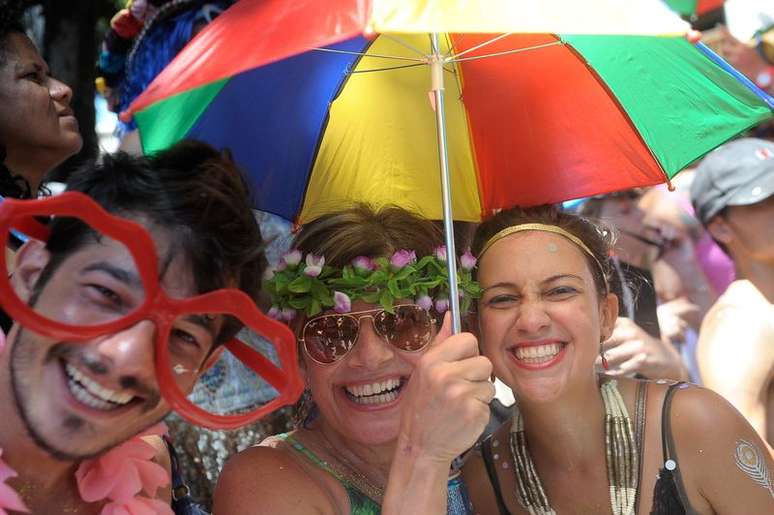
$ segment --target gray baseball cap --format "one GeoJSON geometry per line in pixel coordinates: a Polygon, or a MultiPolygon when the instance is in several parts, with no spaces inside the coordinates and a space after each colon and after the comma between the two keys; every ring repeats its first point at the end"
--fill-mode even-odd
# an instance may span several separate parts
{"type": "Polygon", "coordinates": [[[697,218],[705,225],[726,206],[738,206],[755,204],[766,199],[774,193],[774,143],[765,140],[753,138],[743,138],[723,145],[706,156],[698,166],[691,185],[690,196],[697,218]]]}

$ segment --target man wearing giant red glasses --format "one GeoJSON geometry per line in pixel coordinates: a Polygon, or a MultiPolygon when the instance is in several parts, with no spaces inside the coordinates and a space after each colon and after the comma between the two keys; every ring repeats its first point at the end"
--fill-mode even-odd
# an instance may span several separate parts
{"type": "Polygon", "coordinates": [[[10,282],[0,276],[0,302],[14,321],[0,354],[0,479],[14,471],[19,476],[9,480],[10,489],[0,487],[0,509],[45,513],[118,511],[171,514],[169,505],[153,498],[168,496],[168,472],[151,461],[155,452],[135,436],[160,433],[155,426],[172,407],[190,421],[213,427],[236,427],[296,398],[298,389],[294,387],[295,343],[289,330],[261,315],[255,306],[263,267],[260,232],[253,216],[244,180],[233,164],[208,145],[186,141],[152,157],[106,156],[102,164],[79,170],[68,183],[68,192],[54,199],[4,202],[0,207],[0,238],[5,245],[11,231],[26,231],[32,238],[19,250],[10,282]],[[233,415],[205,412],[185,399],[199,376],[224,352],[271,384],[280,393],[272,402],[247,414],[233,415]],[[242,326],[269,337],[275,345],[282,370],[234,337],[242,326]],[[47,227],[39,224],[43,216],[53,217],[47,227]]]}

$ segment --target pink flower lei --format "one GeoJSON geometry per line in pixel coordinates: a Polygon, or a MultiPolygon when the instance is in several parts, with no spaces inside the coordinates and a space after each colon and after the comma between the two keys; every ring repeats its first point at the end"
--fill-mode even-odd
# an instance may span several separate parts
{"type": "MultiPolygon", "coordinates": [[[[154,498],[158,488],[170,484],[170,478],[163,466],[151,461],[157,452],[154,447],[142,439],[144,436],[161,435],[167,432],[167,428],[162,422],[110,450],[98,457],[81,462],[75,474],[79,493],[83,501],[90,503],[108,500],[99,514],[104,515],[174,515],[170,505],[154,498]],[[144,492],[148,497],[141,496],[139,492],[144,492]]],[[[11,468],[0,459],[0,515],[6,515],[8,510],[29,513],[28,509],[18,494],[4,481],[17,475],[11,468]]]]}
{"type": "MultiPolygon", "coordinates": [[[[415,251],[401,248],[388,257],[357,256],[351,263],[339,269],[326,264],[324,256],[309,254],[305,256],[296,248],[283,255],[277,266],[269,270],[265,277],[265,289],[273,299],[268,315],[289,322],[299,313],[311,317],[327,309],[340,313],[350,312],[353,301],[360,300],[372,304],[379,304],[389,311],[399,299],[413,299],[416,304],[428,310],[433,308],[440,313],[449,309],[449,289],[445,247],[439,246],[432,254],[418,258],[415,251]]],[[[462,311],[466,312],[471,302],[480,296],[480,287],[471,276],[477,260],[467,251],[460,257],[457,269],[462,311]]]]}

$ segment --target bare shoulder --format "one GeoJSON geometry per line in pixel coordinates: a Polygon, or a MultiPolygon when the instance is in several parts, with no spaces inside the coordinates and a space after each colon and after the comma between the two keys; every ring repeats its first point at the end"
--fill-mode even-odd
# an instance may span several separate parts
{"type": "Polygon", "coordinates": [[[760,507],[774,508],[774,488],[771,481],[774,465],[771,448],[762,440],[747,420],[722,396],[710,390],[692,385],[675,392],[670,412],[674,439],[679,461],[684,472],[688,471],[689,481],[712,507],[716,513],[761,513],[760,507]],[[733,502],[740,498],[745,498],[746,507],[733,502]]]}
{"type": "Polygon", "coordinates": [[[704,318],[699,335],[699,347],[717,346],[727,350],[728,346],[733,344],[734,348],[738,350],[741,346],[751,349],[758,348],[762,350],[771,348],[769,344],[774,334],[774,320],[771,315],[774,311],[771,305],[754,286],[747,281],[735,281],[710,309],[704,318]]]}
{"type": "Polygon", "coordinates": [[[286,446],[277,443],[273,446],[263,445],[251,447],[235,455],[227,461],[218,480],[214,496],[214,511],[220,515],[235,514],[245,515],[256,514],[289,514],[328,513],[333,511],[327,495],[286,446]]]}
{"type": "MultiPolygon", "coordinates": [[[[703,446],[707,447],[709,443],[717,443],[721,437],[739,432],[754,431],[747,421],[732,404],[719,394],[709,389],[690,383],[680,383],[673,394],[668,412],[671,430],[679,451],[685,446],[698,448],[703,446]]],[[[667,390],[675,383],[660,381],[648,381],[649,397],[653,396],[661,401],[649,404],[648,419],[660,420],[667,390]]]]}

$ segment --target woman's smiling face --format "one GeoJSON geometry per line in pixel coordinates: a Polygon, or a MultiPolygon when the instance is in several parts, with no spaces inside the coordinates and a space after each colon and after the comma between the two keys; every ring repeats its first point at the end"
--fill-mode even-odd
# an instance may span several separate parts
{"type": "Polygon", "coordinates": [[[480,260],[478,278],[485,293],[479,301],[479,328],[483,353],[492,360],[496,375],[513,389],[520,398],[537,402],[551,400],[594,373],[593,363],[599,350],[599,343],[611,334],[617,311],[617,298],[612,294],[600,300],[585,252],[563,236],[540,231],[526,231],[507,236],[490,247],[480,260]]]}
{"type": "MultiPolygon", "coordinates": [[[[419,360],[427,348],[414,352],[406,352],[396,349],[374,330],[372,314],[360,318],[360,327],[356,343],[346,355],[331,364],[316,363],[306,352],[302,352],[304,369],[307,385],[324,422],[343,437],[364,444],[382,444],[394,440],[398,434],[405,386],[419,360]]],[[[357,301],[352,304],[352,311],[357,312],[382,308],[378,305],[357,301]]]]}

